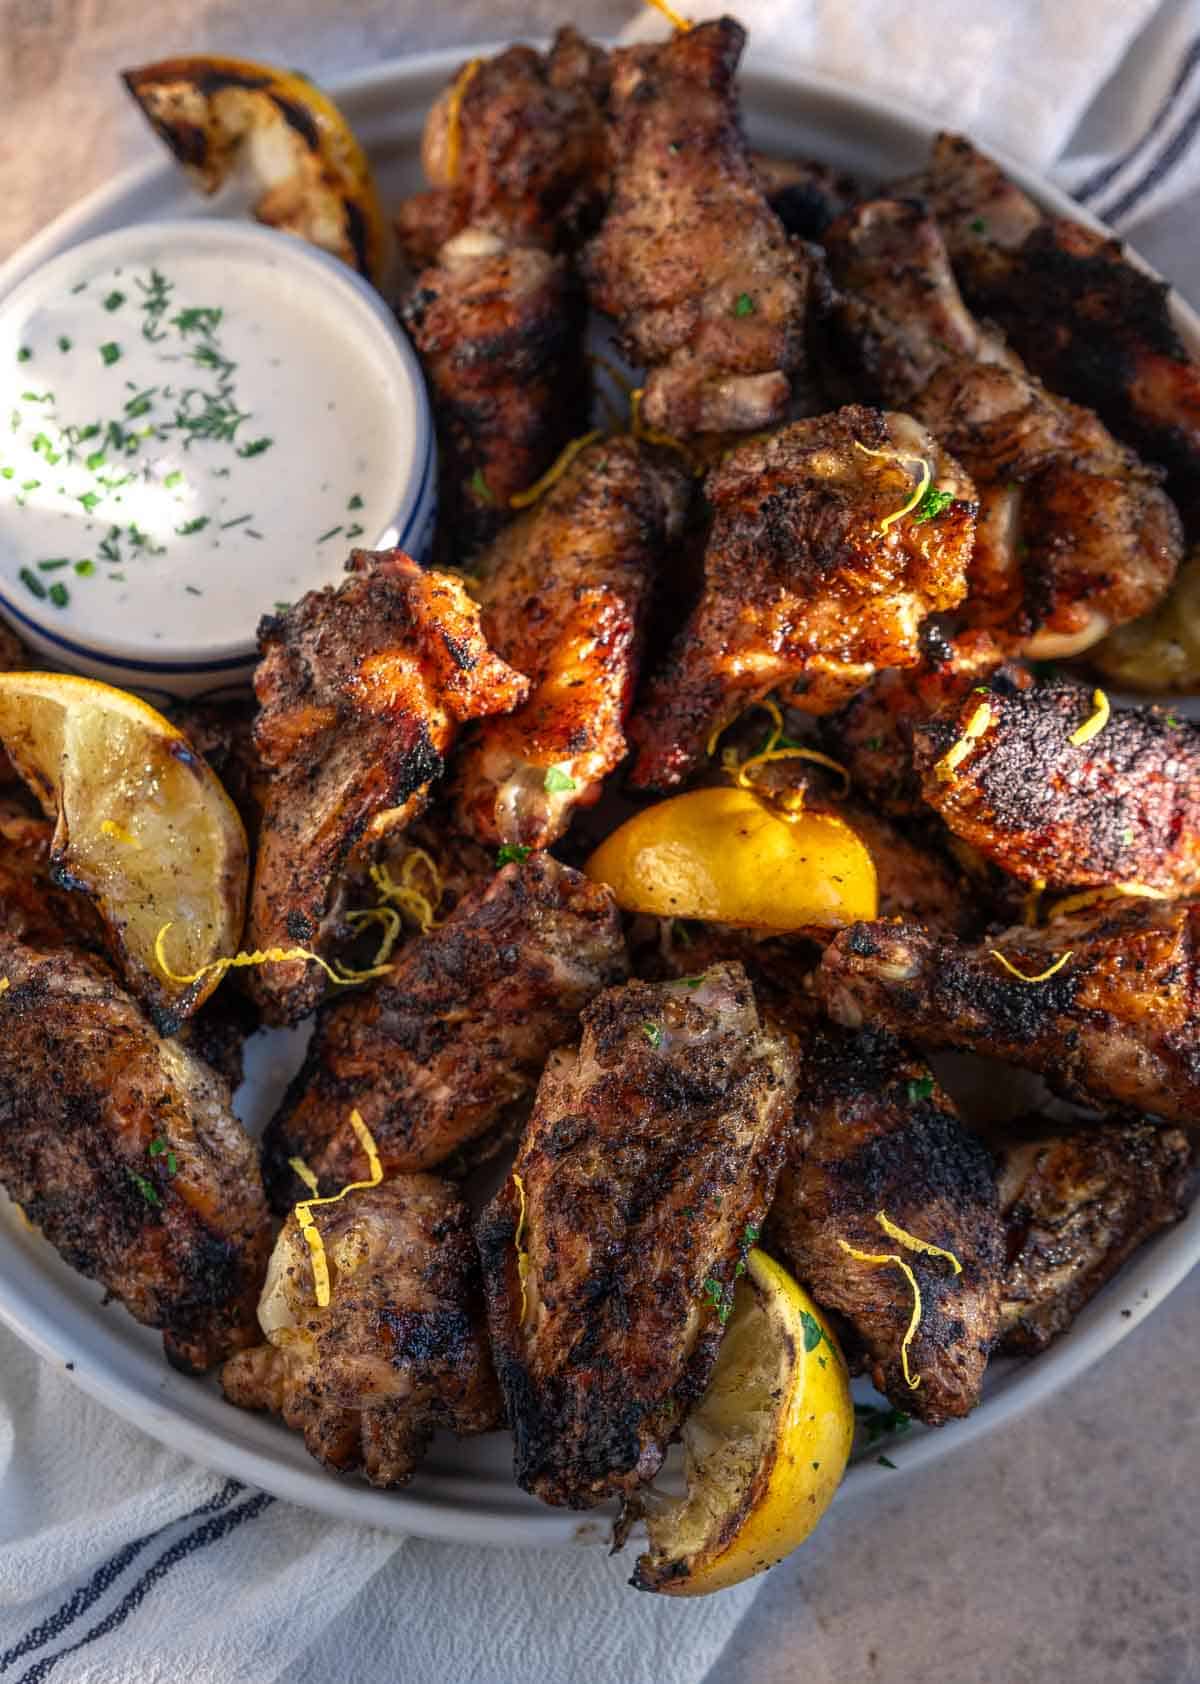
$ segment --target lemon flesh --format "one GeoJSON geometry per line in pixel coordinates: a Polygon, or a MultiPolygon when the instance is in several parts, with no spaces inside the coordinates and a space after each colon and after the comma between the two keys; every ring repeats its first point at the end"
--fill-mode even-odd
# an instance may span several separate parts
{"type": "Polygon", "coordinates": [[[756,1249],[748,1255],[746,1274],[736,1287],[733,1309],[710,1385],[682,1428],[686,1496],[665,1502],[648,1520],[650,1551],[639,1558],[632,1583],[638,1588],[676,1595],[697,1595],[727,1588],[779,1562],[811,1533],[832,1499],[846,1467],[855,1430],[846,1362],[821,1311],[781,1265],[756,1249]]]}
{"type": "Polygon", "coordinates": [[[662,801],[627,820],[596,849],[584,868],[589,876],[608,885],[623,909],[665,917],[685,917],[774,930],[835,926],[877,916],[876,872],[869,850],[851,828],[835,815],[804,812],[786,820],[748,789],[713,786],[662,801]]]}
{"type": "Polygon", "coordinates": [[[54,879],[91,897],[104,923],[110,946],[128,984],[164,1031],[171,1031],[209,995],[219,978],[209,976],[194,983],[172,982],[160,973],[153,951],[158,931],[170,923],[164,950],[171,970],[185,976],[239,947],[247,888],[248,850],[241,820],[217,777],[174,725],[138,698],[98,682],[69,675],[21,672],[0,674],[0,740],[18,772],[56,823],[50,857],[54,879]]]}

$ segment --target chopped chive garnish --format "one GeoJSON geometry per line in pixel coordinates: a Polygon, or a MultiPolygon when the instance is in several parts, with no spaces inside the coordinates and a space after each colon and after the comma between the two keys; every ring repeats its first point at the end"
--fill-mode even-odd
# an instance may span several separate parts
{"type": "Polygon", "coordinates": [[[237,455],[242,458],[251,458],[261,454],[271,447],[274,441],[268,437],[263,437],[249,442],[238,448],[237,455]]]}
{"type": "Polygon", "coordinates": [[[94,471],[104,465],[106,458],[106,451],[102,448],[87,456],[85,460],[85,465],[90,471],[94,471]]]}
{"type": "Polygon", "coordinates": [[[365,529],[357,522],[346,529],[346,535],[347,539],[353,539],[362,535],[365,529]]]}
{"type": "Polygon", "coordinates": [[[203,595],[202,589],[189,584],[184,586],[186,593],[198,596],[203,595]]]}
{"type": "Polygon", "coordinates": [[[101,500],[99,494],[91,491],[79,496],[78,500],[89,513],[93,511],[101,500]]]}
{"type": "Polygon", "coordinates": [[[59,570],[70,565],[70,557],[66,558],[52,558],[38,561],[36,565],[39,571],[50,572],[59,570]]]}
{"type": "Polygon", "coordinates": [[[546,771],[544,778],[544,789],[550,793],[563,793],[577,790],[576,780],[556,766],[550,766],[546,771]]]}
{"type": "Polygon", "coordinates": [[[472,475],[468,483],[470,489],[474,494],[490,504],[495,502],[494,495],[488,485],[482,470],[477,468],[472,475]]]}
{"type": "Polygon", "coordinates": [[[652,1048],[657,1049],[661,1044],[663,1037],[661,1028],[653,1022],[643,1022],[640,1027],[643,1034],[652,1048]]]}
{"type": "Polygon", "coordinates": [[[119,308],[125,301],[126,295],[118,290],[114,289],[103,300],[103,306],[107,311],[112,312],[119,308]]]}
{"type": "Polygon", "coordinates": [[[168,474],[164,479],[163,483],[165,488],[172,489],[181,484],[184,478],[182,471],[176,470],[168,474]]]}
{"type": "Polygon", "coordinates": [[[115,342],[106,342],[100,346],[99,351],[105,365],[110,366],[119,360],[122,354],[120,346],[115,342]]]}
{"type": "Polygon", "coordinates": [[[19,573],[19,577],[34,596],[40,599],[46,599],[47,591],[42,582],[30,568],[24,566],[19,573]]]}
{"type": "Polygon", "coordinates": [[[756,308],[754,300],[748,293],[743,292],[738,295],[733,308],[734,317],[742,318],[755,312],[756,308]]]}
{"type": "Polygon", "coordinates": [[[60,335],[57,340],[57,344],[60,352],[65,353],[70,351],[72,347],[72,342],[68,336],[60,335]]]}
{"type": "Polygon", "coordinates": [[[16,360],[20,363],[28,362],[32,356],[32,350],[27,346],[21,346],[16,353],[16,360]]]}
{"type": "Polygon", "coordinates": [[[202,530],[209,525],[209,516],[198,516],[175,528],[176,535],[189,536],[202,530]]]}
{"type": "Polygon", "coordinates": [[[503,844],[498,850],[496,863],[499,868],[510,863],[521,863],[527,858],[531,851],[529,846],[517,844],[503,844]]]}
{"type": "Polygon", "coordinates": [[[247,513],[230,520],[221,523],[221,529],[224,530],[238,526],[244,523],[250,519],[251,515],[247,513]]]}
{"type": "Polygon", "coordinates": [[[69,601],[69,592],[66,586],[60,582],[55,582],[49,589],[49,600],[60,609],[66,607],[69,601]]]}
{"type": "Polygon", "coordinates": [[[355,494],[350,499],[347,505],[347,510],[352,511],[360,510],[364,506],[363,499],[360,494],[355,494]]]}
{"type": "Polygon", "coordinates": [[[74,572],[81,577],[91,577],[96,571],[94,560],[86,558],[78,560],[74,564],[74,572]]]}
{"type": "Polygon", "coordinates": [[[330,529],[315,540],[319,544],[328,540],[340,533],[343,529],[341,523],[330,529]]]}

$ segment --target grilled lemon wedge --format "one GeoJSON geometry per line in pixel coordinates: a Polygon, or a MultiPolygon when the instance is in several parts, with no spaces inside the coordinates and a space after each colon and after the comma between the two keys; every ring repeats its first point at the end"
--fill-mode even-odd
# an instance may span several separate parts
{"type": "Polygon", "coordinates": [[[137,697],[95,681],[58,673],[0,672],[0,740],[17,771],[56,822],[50,864],[55,880],[92,898],[129,987],[141,998],[162,1030],[170,1031],[199,1006],[219,980],[215,975],[184,985],[163,977],[155,961],[155,938],[164,924],[172,925],[164,946],[172,971],[187,975],[238,947],[244,915],[248,864],[247,840],[239,816],[215,774],[174,725],[137,697]]]}
{"type": "Polygon", "coordinates": [[[855,1428],[846,1363],[821,1312],[794,1279],[768,1255],[755,1249],[748,1254],[746,1275],[737,1283],[732,1313],[709,1387],[682,1427],[687,1495],[665,1502],[648,1520],[650,1551],[639,1558],[632,1582],[638,1588],[676,1595],[696,1595],[727,1588],[777,1563],[809,1535],[828,1506],[845,1470],[855,1428]]]}
{"type": "Polygon", "coordinates": [[[584,866],[589,877],[608,884],[623,909],[666,917],[692,918],[780,931],[810,926],[830,926],[875,918],[877,909],[876,875],[870,852],[851,828],[835,815],[813,812],[783,817],[750,790],[733,786],[704,788],[664,800],[633,816],[603,841],[584,866]]]}
{"type": "Polygon", "coordinates": [[[388,235],[368,161],[345,118],[333,102],[301,74],[252,61],[202,55],[165,60],[123,73],[125,84],[142,111],[199,188],[210,195],[226,182],[237,164],[245,162],[260,194],[253,210],[261,222],[294,233],[336,255],[379,285],[387,261],[388,235]]]}

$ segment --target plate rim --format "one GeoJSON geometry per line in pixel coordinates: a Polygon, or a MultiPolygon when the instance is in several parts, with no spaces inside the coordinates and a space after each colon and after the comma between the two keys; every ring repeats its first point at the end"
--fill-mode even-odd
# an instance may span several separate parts
{"type": "MultiPolygon", "coordinates": [[[[224,1431],[181,1415],[161,1393],[168,1384],[193,1384],[168,1370],[156,1396],[120,1373],[118,1337],[102,1334],[114,1347],[107,1368],[80,1362],[61,1323],[1,1266],[7,1252],[19,1257],[19,1242],[0,1227],[0,1320],[31,1349],[101,1405],[166,1446],[209,1468],[325,1516],[437,1540],[505,1547],[595,1546],[605,1539],[596,1517],[545,1507],[506,1514],[450,1495],[441,1503],[416,1491],[382,1492],[354,1479],[340,1479],[313,1463],[293,1465],[224,1431]]],[[[1043,1353],[1013,1369],[971,1417],[891,1447],[895,1467],[860,1461],[849,1470],[837,1500],[860,1495],[957,1453],[1067,1386],[1115,1346],[1173,1292],[1200,1259],[1200,1197],[1177,1225],[1154,1238],[1083,1311],[1070,1330],[1043,1353]]],[[[175,176],[177,167],[165,155],[129,166],[54,218],[0,264],[0,295],[58,250],[79,240],[96,218],[175,176]]],[[[836,103],[867,125],[885,119],[926,143],[943,124],[903,100],[866,92],[804,65],[792,54],[758,51],[750,44],[743,71],[800,99],[809,94],[836,103]]],[[[335,101],[361,102],[400,83],[446,74],[466,59],[501,50],[507,42],[484,40],[399,57],[329,79],[327,89],[335,101]]],[[[1062,189],[990,144],[985,149],[1040,206],[1111,237],[1112,230],[1062,189]]],[[[1200,355],[1200,315],[1170,286],[1171,312],[1192,353],[1200,355]]],[[[1131,258],[1149,273],[1157,273],[1128,245],[1131,258]]],[[[280,1441],[301,1442],[279,1423],[280,1441]]],[[[230,1430],[239,1417],[230,1409],[230,1430]]]]}

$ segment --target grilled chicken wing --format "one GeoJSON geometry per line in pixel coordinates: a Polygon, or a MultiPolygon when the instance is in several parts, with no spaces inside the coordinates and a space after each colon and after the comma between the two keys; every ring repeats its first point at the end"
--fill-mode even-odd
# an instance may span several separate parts
{"type": "Polygon", "coordinates": [[[867,1028],[855,1035],[819,1023],[807,1026],[788,1015],[800,1034],[801,1072],[795,1141],[772,1207],[767,1237],[820,1304],[846,1318],[866,1357],[874,1384],[894,1405],[935,1426],[967,1413],[978,1404],[983,1373],[997,1333],[1003,1259],[1002,1229],[991,1159],[985,1147],[963,1127],[952,1103],[920,1059],[887,1034],[867,1028]],[[921,1318],[907,1352],[907,1377],[902,1346],[914,1308],[913,1289],[900,1268],[857,1260],[839,1242],[873,1255],[896,1253],[914,1271],[921,1293],[921,1318]],[[946,1259],[909,1249],[888,1235],[878,1220],[879,1213],[915,1237],[951,1252],[962,1266],[959,1274],[946,1259]]]}
{"type": "Polygon", "coordinates": [[[100,1283],[142,1323],[163,1330],[166,1355],[178,1367],[200,1371],[255,1339],[254,1307],[270,1249],[270,1225],[254,1147],[230,1109],[228,1085],[180,1043],[160,1037],[103,961],[60,941],[42,946],[43,931],[24,926],[37,946],[27,946],[7,929],[0,936],[0,972],[9,984],[0,998],[0,1182],[70,1265],[100,1283]]]}
{"type": "Polygon", "coordinates": [[[341,1201],[312,1209],[330,1276],[330,1302],[324,1309],[316,1304],[311,1251],[292,1213],[276,1242],[258,1311],[267,1341],[228,1360],[220,1375],[226,1399],[240,1407],[272,1410],[303,1435],[307,1449],[323,1465],[341,1472],[361,1469],[374,1485],[392,1488],[408,1483],[437,1428],[471,1436],[500,1424],[500,1400],[488,1350],[477,1259],[467,1208],[449,1184],[427,1175],[410,1175],[349,1193],[341,1201]]]}
{"type": "Polygon", "coordinates": [[[348,1123],[349,1110],[357,1108],[374,1137],[386,1173],[431,1168],[476,1145],[490,1131],[514,1121],[552,1049],[574,1038],[580,1010],[598,991],[625,976],[627,963],[617,909],[608,890],[543,854],[507,867],[464,898],[450,918],[404,949],[389,976],[322,1009],[305,1062],[264,1136],[264,1168],[273,1206],[281,1210],[304,1193],[287,1160],[299,1155],[329,1192],[367,1172],[365,1158],[348,1123]]]}
{"type": "MultiPolygon", "coordinates": [[[[248,926],[248,941],[254,949],[321,945],[328,924],[336,915],[339,878],[363,862],[386,833],[397,830],[420,811],[460,723],[471,716],[511,709],[525,698],[527,682],[489,651],[479,630],[479,612],[458,579],[421,569],[401,552],[355,552],[345,584],[310,593],[284,615],[263,620],[255,687],[261,710],[255,729],[256,749],[267,774],[248,926]]],[[[319,968],[299,959],[256,970],[249,985],[269,1022],[294,1023],[314,1008],[324,989],[319,968]]]]}
{"type": "Polygon", "coordinates": [[[1200,530],[1200,363],[1190,355],[1169,315],[1169,286],[1130,261],[1122,244],[1072,220],[1044,215],[991,160],[961,137],[942,133],[935,141],[927,171],[905,187],[927,198],[944,234],[960,283],[973,308],[997,322],[1021,357],[1051,389],[1095,410],[1114,434],[1168,470],[1168,485],[1194,537],[1200,530]]]}
{"type": "Polygon", "coordinates": [[[607,190],[608,146],[603,107],[607,97],[608,59],[605,52],[568,27],[559,30],[547,55],[521,45],[461,67],[429,113],[422,140],[422,163],[432,191],[416,194],[402,205],[396,224],[401,246],[414,268],[430,263],[446,241],[467,228],[482,229],[519,243],[547,248],[571,246],[596,223],[607,190]]]}
{"type": "Polygon", "coordinates": [[[857,365],[858,384],[873,398],[909,409],[962,463],[978,485],[981,509],[969,594],[962,611],[965,624],[990,627],[1013,647],[1041,657],[1074,654],[1092,645],[1111,627],[1145,614],[1168,590],[1182,555],[1179,516],[1158,483],[1161,476],[1116,442],[1094,413],[1049,393],[994,333],[975,322],[963,305],[937,225],[919,202],[883,198],[858,207],[829,230],[827,241],[833,278],[845,294],[837,319],[857,365]]]}
{"type": "Polygon", "coordinates": [[[661,551],[682,525],[689,481],[672,460],[644,450],[631,438],[610,438],[588,446],[542,500],[503,534],[482,561],[482,627],[491,647],[533,682],[531,698],[513,714],[478,725],[458,757],[458,822],[483,842],[546,847],[565,831],[575,808],[597,800],[603,780],[626,756],[624,725],[631,704],[649,595],[661,551]]]}
{"type": "Polygon", "coordinates": [[[634,714],[630,733],[639,751],[632,778],[638,788],[667,788],[681,783],[702,760],[711,734],[730,724],[740,711],[780,686],[791,686],[788,699],[808,712],[828,712],[881,669],[912,664],[919,659],[918,632],[925,615],[953,607],[962,598],[974,529],[974,488],[959,468],[910,417],[852,406],[739,445],[709,477],[705,488],[715,514],[705,556],[702,595],[634,714]],[[932,462],[934,485],[952,500],[934,521],[894,517],[913,501],[915,457],[932,462]]]}
{"type": "Polygon", "coordinates": [[[1135,882],[1172,897],[1200,891],[1200,727],[1147,706],[1113,711],[1102,730],[1077,746],[1070,739],[1096,711],[1091,691],[1060,679],[1018,691],[1000,679],[971,690],[954,705],[912,727],[913,757],[925,800],[957,834],[1015,878],[1053,888],[1098,887],[1135,882]],[[951,769],[945,757],[960,742],[966,752],[951,769]]]}
{"type": "Polygon", "coordinates": [[[1167,597],[1146,617],[1118,628],[1091,652],[1091,661],[1102,673],[1124,687],[1149,692],[1200,692],[1200,546],[1195,546],[1185,560],[1167,597]]]}
{"type": "Polygon", "coordinates": [[[438,557],[448,565],[461,566],[510,519],[510,498],[533,484],[553,462],[569,439],[585,431],[590,401],[590,384],[583,358],[584,299],[564,260],[532,247],[510,244],[488,230],[467,229],[443,247],[435,265],[421,272],[403,307],[402,317],[423,363],[434,407],[439,447],[438,557]]]}
{"type": "Polygon", "coordinates": [[[767,204],[740,127],[735,77],[746,34],[733,19],[724,18],[699,25],[660,45],[618,49],[612,56],[612,198],[600,232],[584,252],[584,268],[594,306],[618,320],[628,360],[647,369],[643,414],[650,425],[678,436],[754,430],[783,420],[790,398],[790,376],[802,368],[811,261],[767,204]]]}
{"type": "Polygon", "coordinates": [[[819,241],[831,223],[862,196],[855,179],[817,160],[784,158],[756,152],[751,155],[754,172],[771,208],[779,218],[788,234],[812,241],[819,241]]]}
{"type": "Polygon", "coordinates": [[[784,1152],[797,1076],[788,1038],[763,1028],[744,971],[730,964],[688,982],[654,985],[635,982],[603,994],[584,1012],[582,1045],[549,1060],[512,1174],[480,1220],[479,1234],[494,1353],[515,1436],[515,1470],[519,1484],[550,1502],[585,1508],[611,1495],[629,1495],[655,1475],[682,1416],[704,1389],[715,1360],[738,1266],[764,1219],[784,1152]]]}
{"type": "Polygon", "coordinates": [[[1016,1141],[1001,1154],[1000,1185],[1008,1254],[1001,1308],[1002,1348],[1012,1352],[1039,1351],[1069,1327],[1082,1308],[1148,1237],[1182,1217],[1184,1188],[1192,1165],[1192,1149],[1183,1130],[1159,1128],[1139,1120],[1094,1127],[1064,1135],[1054,1132],[1016,1141]]]}
{"type": "Polygon", "coordinates": [[[1044,929],[1008,929],[988,947],[972,947],[908,924],[863,923],[842,930],[826,950],[815,984],[831,1015],[845,1026],[881,1026],[929,1047],[949,1046],[988,1054],[1039,1072],[1063,1096],[1103,1109],[1134,1108],[1177,1121],[1194,1120],[1200,1107],[1200,904],[1128,900],[1093,906],[1055,919],[1044,929]],[[1071,958],[1043,980],[1024,981],[1010,973],[993,954],[994,947],[1027,977],[1039,977],[1066,952],[1071,958]]]}

